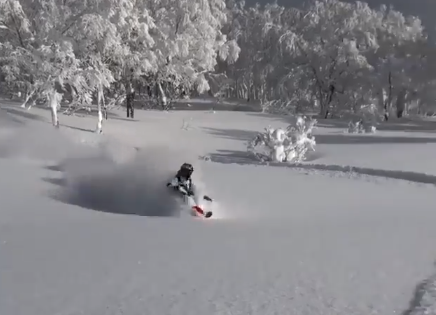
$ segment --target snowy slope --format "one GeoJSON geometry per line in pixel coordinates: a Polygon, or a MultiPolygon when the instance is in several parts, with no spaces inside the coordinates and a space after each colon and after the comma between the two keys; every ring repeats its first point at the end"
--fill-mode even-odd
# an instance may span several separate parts
{"type": "MultiPolygon", "coordinates": [[[[422,281],[432,276],[436,250],[434,185],[422,184],[421,178],[431,179],[436,173],[431,158],[436,152],[433,135],[429,130],[418,137],[418,133],[401,131],[383,132],[367,141],[356,142],[350,135],[344,140],[340,130],[330,127],[317,129],[318,151],[311,161],[299,168],[258,166],[245,154],[244,141],[268,125],[283,126],[283,119],[248,113],[195,111],[166,113],[138,111],[136,121],[126,121],[123,112],[106,122],[104,135],[92,134],[95,118],[60,117],[64,127],[54,132],[49,123],[49,112],[36,108],[26,112],[5,103],[0,111],[0,189],[2,201],[0,211],[0,314],[33,315],[62,314],[170,314],[311,314],[415,314],[422,299],[419,293],[411,304],[416,285],[431,293],[433,283],[422,285],[422,281]],[[193,160],[198,181],[206,192],[218,200],[216,212],[220,220],[201,221],[179,213],[177,202],[166,194],[163,185],[179,164],[193,160]],[[347,172],[331,171],[336,166],[354,166],[376,170],[377,177],[347,172]],[[427,173],[398,180],[382,177],[400,172],[427,173]],[[206,155],[212,160],[208,161],[197,158],[206,155]]],[[[430,302],[436,301],[436,296],[426,295],[430,302]]]]}

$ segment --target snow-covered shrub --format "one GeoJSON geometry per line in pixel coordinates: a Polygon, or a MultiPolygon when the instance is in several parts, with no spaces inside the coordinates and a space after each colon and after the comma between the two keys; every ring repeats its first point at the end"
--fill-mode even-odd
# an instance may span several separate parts
{"type": "Polygon", "coordinates": [[[256,156],[256,158],[262,161],[285,162],[296,163],[304,161],[306,157],[306,153],[310,150],[314,151],[316,144],[315,138],[312,134],[312,131],[318,121],[311,119],[306,119],[306,117],[298,117],[294,124],[290,124],[286,129],[280,128],[265,128],[264,132],[257,135],[254,139],[249,142],[247,150],[256,156]]]}
{"type": "Polygon", "coordinates": [[[270,101],[265,101],[261,102],[261,106],[262,112],[267,113],[279,115],[288,115],[291,110],[293,102],[288,100],[285,101],[281,100],[272,100],[270,101]]]}
{"type": "Polygon", "coordinates": [[[350,121],[348,125],[348,133],[375,133],[376,131],[376,127],[373,125],[367,122],[366,122],[362,119],[356,122],[350,121]]]}
{"type": "Polygon", "coordinates": [[[299,162],[304,161],[306,157],[306,153],[310,150],[315,151],[316,142],[315,138],[312,134],[313,129],[316,128],[317,120],[313,119],[309,119],[299,116],[295,124],[296,125],[289,125],[287,129],[287,133],[291,138],[292,142],[292,146],[287,156],[287,161],[295,161],[299,162]]]}
{"type": "Polygon", "coordinates": [[[187,119],[183,118],[182,125],[181,129],[186,131],[190,131],[188,130],[192,129],[191,122],[192,124],[193,118],[191,117],[187,119]]]}

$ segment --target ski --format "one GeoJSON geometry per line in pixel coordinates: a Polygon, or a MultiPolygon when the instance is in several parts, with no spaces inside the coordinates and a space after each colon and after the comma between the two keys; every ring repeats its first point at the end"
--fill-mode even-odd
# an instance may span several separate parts
{"type": "MultiPolygon", "coordinates": [[[[173,187],[181,193],[186,203],[187,202],[191,207],[192,211],[195,216],[204,218],[208,218],[212,217],[213,213],[212,211],[207,211],[203,210],[202,206],[198,205],[195,199],[193,194],[188,192],[184,187],[173,187]]],[[[213,199],[206,195],[204,195],[202,199],[212,203],[213,199]]],[[[166,187],[170,187],[171,183],[168,183],[166,187]]]]}
{"type": "Polygon", "coordinates": [[[205,212],[202,208],[197,205],[196,205],[192,207],[193,210],[196,215],[199,216],[206,218],[208,218],[212,217],[213,213],[211,211],[207,211],[205,212]]]}

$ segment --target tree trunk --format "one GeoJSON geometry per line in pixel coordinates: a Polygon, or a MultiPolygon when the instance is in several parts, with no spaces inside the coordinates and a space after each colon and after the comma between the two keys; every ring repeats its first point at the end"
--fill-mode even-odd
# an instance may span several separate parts
{"type": "Polygon", "coordinates": [[[131,82],[129,82],[126,87],[126,102],[127,118],[134,118],[134,103],[135,91],[131,82]]]}
{"type": "Polygon", "coordinates": [[[162,108],[164,111],[167,107],[167,98],[160,82],[158,82],[157,85],[159,93],[160,101],[162,108]]]}
{"type": "MultiPolygon", "coordinates": [[[[33,96],[36,91],[36,89],[33,89],[29,94],[27,91],[25,99],[22,105],[21,104],[21,108],[25,108],[27,103],[28,103],[29,99],[33,96]]],[[[32,107],[30,106],[27,108],[29,109],[32,107]]]]}
{"type": "Polygon", "coordinates": [[[50,108],[51,110],[52,123],[54,127],[59,128],[59,123],[58,114],[57,110],[59,105],[62,98],[62,95],[56,92],[57,91],[53,88],[49,90],[47,94],[50,108]]]}
{"type": "Polygon", "coordinates": [[[101,133],[103,132],[102,127],[103,121],[102,102],[104,105],[104,97],[102,87],[99,87],[97,93],[97,101],[98,119],[97,124],[96,133],[101,133]]]}
{"type": "Polygon", "coordinates": [[[385,121],[388,121],[389,117],[389,111],[391,106],[392,100],[392,92],[393,88],[392,83],[392,74],[393,73],[389,72],[388,79],[389,87],[387,99],[385,102],[384,107],[384,117],[385,121]]]}
{"type": "Polygon", "coordinates": [[[380,89],[377,95],[377,108],[382,109],[384,109],[384,105],[387,97],[386,96],[386,92],[384,88],[380,88],[380,89]]]}
{"type": "Polygon", "coordinates": [[[336,90],[334,85],[330,85],[329,88],[328,96],[327,97],[327,101],[324,107],[324,119],[327,119],[329,115],[330,111],[330,106],[333,100],[334,94],[336,90]]]}
{"type": "Polygon", "coordinates": [[[397,97],[396,104],[396,108],[397,118],[402,118],[406,107],[406,96],[407,92],[404,88],[403,90],[401,90],[397,97]]]}

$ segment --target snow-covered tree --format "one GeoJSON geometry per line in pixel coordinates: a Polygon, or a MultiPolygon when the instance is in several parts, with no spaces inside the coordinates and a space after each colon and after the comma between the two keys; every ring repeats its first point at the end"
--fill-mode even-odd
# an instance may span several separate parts
{"type": "Polygon", "coordinates": [[[156,85],[164,102],[167,97],[165,91],[171,88],[189,91],[193,89],[202,92],[209,88],[205,75],[214,70],[218,58],[232,63],[237,59],[240,50],[235,41],[229,40],[221,31],[227,17],[227,11],[224,0],[168,0],[164,1],[92,0],[85,1],[29,0],[1,0],[0,5],[0,22],[2,26],[2,70],[8,83],[15,88],[25,90],[26,96],[25,105],[32,95],[67,91],[73,103],[88,105],[98,98],[98,105],[103,100],[102,93],[114,83],[120,83],[126,93],[137,83],[152,78],[152,83],[156,85]]]}
{"type": "Polygon", "coordinates": [[[422,49],[426,46],[426,38],[423,28],[419,19],[412,17],[405,18],[400,12],[389,9],[383,5],[377,13],[377,18],[374,22],[377,32],[372,37],[371,41],[376,49],[371,50],[366,52],[366,56],[374,68],[373,74],[367,77],[373,82],[370,92],[378,98],[379,106],[383,108],[386,120],[395,101],[398,106],[398,114],[403,113],[406,100],[411,98],[417,88],[423,84],[423,75],[427,72],[424,67],[425,61],[425,56],[422,49]]]}
{"type": "Polygon", "coordinates": [[[258,5],[250,8],[246,8],[243,2],[229,3],[229,7],[231,14],[226,31],[229,37],[237,41],[242,50],[240,57],[236,62],[229,65],[220,65],[217,70],[224,72],[233,82],[233,86],[229,86],[228,96],[244,99],[248,101],[255,100],[259,100],[263,102],[272,99],[277,81],[274,71],[280,66],[280,53],[278,43],[280,35],[280,26],[283,19],[291,17],[285,15],[288,11],[276,4],[268,4],[263,8],[258,5]]]}
{"type": "Polygon", "coordinates": [[[102,131],[103,111],[117,99],[124,99],[131,103],[135,94],[145,90],[165,108],[170,104],[172,99],[204,92],[214,85],[213,95],[237,98],[260,103],[264,111],[302,113],[317,110],[323,118],[333,115],[340,116],[349,113],[358,115],[367,107],[386,115],[394,108],[398,117],[410,110],[425,112],[433,106],[436,81],[434,43],[430,43],[419,20],[383,6],[374,10],[363,2],[347,3],[336,0],[321,0],[308,2],[303,8],[285,8],[274,3],[261,6],[247,7],[242,0],[68,0],[0,0],[0,61],[2,85],[12,92],[23,95],[23,107],[39,99],[44,100],[52,107],[54,125],[59,126],[57,111],[61,101],[68,102],[71,108],[88,107],[97,103],[98,116],[97,133],[102,131]]]}
{"type": "MultiPolygon", "coordinates": [[[[92,87],[94,83],[90,81],[90,65],[88,60],[93,58],[93,54],[87,58],[80,54],[84,44],[78,37],[79,30],[86,28],[87,21],[94,21],[107,11],[107,1],[84,1],[28,0],[1,0],[0,5],[0,20],[3,25],[4,37],[2,48],[2,70],[6,77],[6,81],[17,88],[24,88],[26,93],[25,105],[32,95],[45,98],[52,111],[53,125],[59,126],[57,111],[64,94],[68,91],[78,95],[85,102],[90,102],[94,91],[92,87]]],[[[110,80],[110,74],[106,71],[98,69],[98,81],[110,80]]]]}
{"type": "Polygon", "coordinates": [[[318,109],[322,117],[327,117],[329,113],[336,115],[346,112],[358,113],[361,108],[376,105],[382,107],[384,102],[380,100],[389,89],[385,87],[388,81],[385,69],[386,60],[396,59],[396,76],[409,79],[397,86],[407,85],[406,94],[401,87],[395,94],[395,102],[400,104],[404,93],[407,101],[416,98],[419,90],[425,90],[426,84],[421,84],[419,78],[431,76],[423,65],[422,46],[426,41],[420,21],[413,17],[406,17],[391,8],[372,9],[364,2],[347,3],[336,0],[311,1],[302,9],[284,8],[274,4],[249,8],[242,2],[229,2],[230,16],[226,32],[232,38],[236,39],[242,50],[241,56],[234,65],[219,66],[218,71],[225,73],[232,83],[228,87],[228,95],[249,100],[254,99],[261,100],[264,110],[302,112],[309,110],[318,109]]]}
{"type": "Polygon", "coordinates": [[[217,58],[224,61],[233,62],[238,58],[240,50],[235,41],[229,39],[221,30],[227,19],[225,0],[164,0],[162,1],[150,1],[149,12],[155,23],[155,28],[151,31],[155,44],[151,49],[155,56],[155,66],[157,70],[153,75],[162,103],[167,103],[169,98],[180,95],[183,91],[196,90],[199,94],[209,90],[209,85],[205,75],[214,70],[217,63],[217,58]]]}

